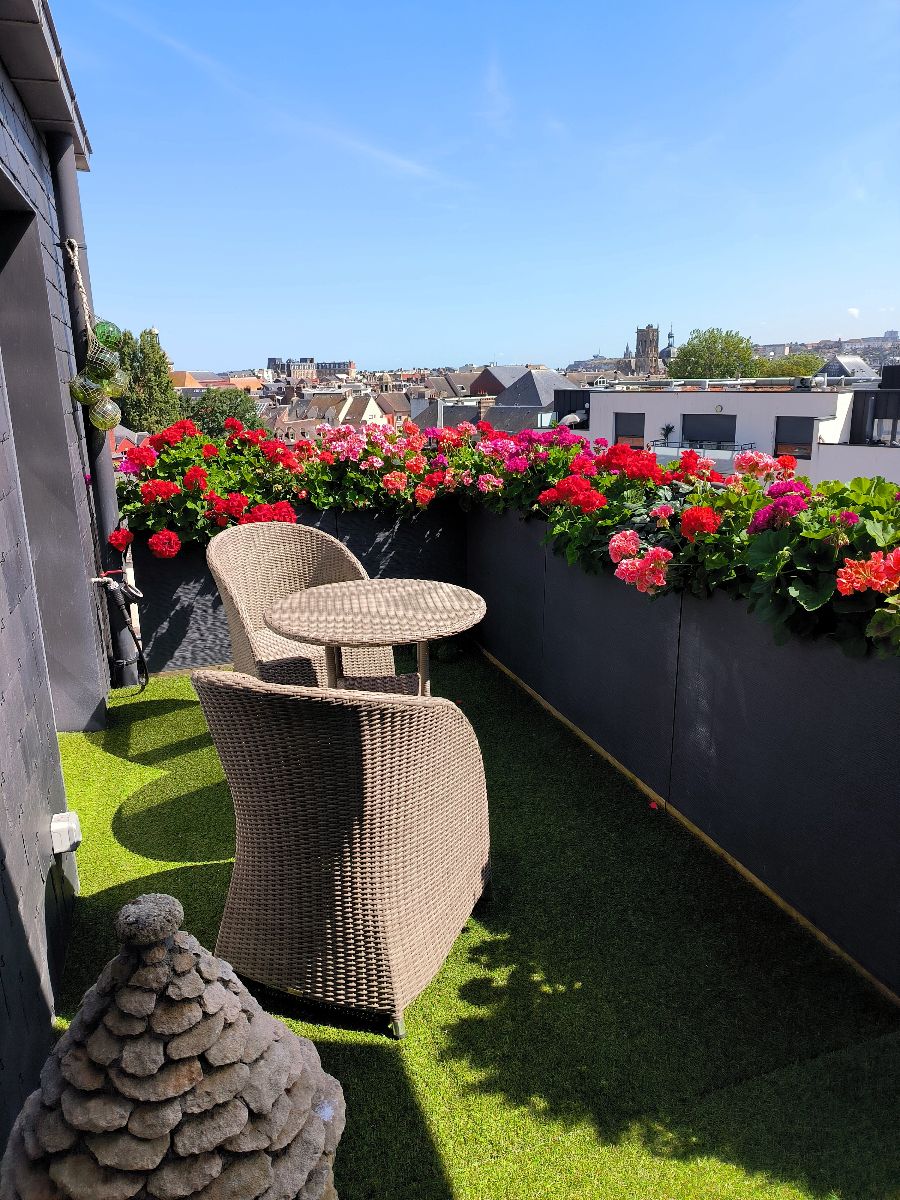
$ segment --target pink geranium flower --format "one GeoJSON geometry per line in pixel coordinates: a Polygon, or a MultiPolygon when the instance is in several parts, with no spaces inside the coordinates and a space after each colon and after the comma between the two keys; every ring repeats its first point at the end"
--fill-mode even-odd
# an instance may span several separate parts
{"type": "Polygon", "coordinates": [[[614,563],[619,563],[624,559],[637,555],[640,548],[640,539],[635,530],[624,530],[612,536],[608,546],[610,557],[614,563]]]}

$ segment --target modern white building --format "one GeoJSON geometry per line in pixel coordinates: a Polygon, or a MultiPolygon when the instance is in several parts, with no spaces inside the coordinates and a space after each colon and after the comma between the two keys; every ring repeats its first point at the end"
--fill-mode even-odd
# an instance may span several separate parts
{"type": "Polygon", "coordinates": [[[653,448],[662,463],[679,455],[682,448],[692,446],[718,461],[721,473],[731,473],[735,452],[752,448],[771,454],[793,453],[799,460],[798,471],[814,481],[879,475],[900,484],[900,390],[871,387],[867,390],[825,386],[825,380],[815,379],[811,385],[797,381],[734,381],[722,380],[676,381],[664,386],[624,382],[579,393],[556,393],[557,407],[570,411],[574,402],[588,411],[587,428],[578,429],[589,437],[653,448]]]}

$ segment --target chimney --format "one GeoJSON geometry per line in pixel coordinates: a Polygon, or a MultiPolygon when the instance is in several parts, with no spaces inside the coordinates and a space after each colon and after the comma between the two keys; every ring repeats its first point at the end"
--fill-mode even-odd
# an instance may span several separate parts
{"type": "Polygon", "coordinates": [[[494,406],[496,402],[496,397],[492,395],[484,395],[478,397],[479,420],[483,420],[487,419],[487,414],[490,408],[494,406]]]}

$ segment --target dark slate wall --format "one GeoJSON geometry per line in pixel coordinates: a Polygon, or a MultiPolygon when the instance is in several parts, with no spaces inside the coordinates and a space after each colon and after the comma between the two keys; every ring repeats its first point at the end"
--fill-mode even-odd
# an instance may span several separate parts
{"type": "MultiPolygon", "coordinates": [[[[69,567],[79,583],[87,615],[84,625],[86,673],[73,684],[89,690],[88,705],[94,710],[107,666],[96,605],[85,576],[93,573],[94,551],[82,423],[64,387],[75,367],[49,163],[43,142],[31,126],[17,94],[0,66],[0,224],[9,248],[13,229],[27,230],[30,238],[32,299],[37,298],[45,335],[40,364],[44,408],[35,413],[23,402],[13,418],[7,389],[0,385],[0,1147],[23,1097],[32,1089],[51,1040],[53,988],[61,971],[76,879],[73,855],[58,863],[51,853],[49,827],[52,814],[65,808],[48,669],[42,630],[41,608],[50,615],[60,607],[60,591],[54,586],[69,567]],[[53,472],[67,487],[48,498],[33,473],[29,478],[31,497],[26,503],[16,450],[32,452],[50,421],[53,427],[53,472]],[[60,502],[68,505],[66,533],[54,543],[54,528],[60,502]],[[32,558],[43,564],[44,595],[36,587],[32,558]]],[[[19,385],[30,364],[16,362],[12,348],[9,356],[19,385]]],[[[18,297],[6,287],[1,298],[7,312],[14,312],[18,297]]]]}
{"type": "Polygon", "coordinates": [[[0,1145],[4,1144],[11,1123],[25,1095],[32,1089],[51,1040],[52,989],[61,969],[75,880],[73,855],[60,865],[51,853],[49,827],[51,815],[66,808],[31,561],[8,406],[0,377],[0,1145]]]}
{"type": "Polygon", "coordinates": [[[67,383],[75,372],[74,352],[50,161],[41,135],[34,129],[15,90],[0,63],[0,243],[0,350],[4,355],[9,406],[19,445],[19,464],[58,728],[63,729],[97,728],[101,723],[109,676],[101,598],[88,579],[96,573],[94,522],[82,412],[68,395],[67,383]]]}

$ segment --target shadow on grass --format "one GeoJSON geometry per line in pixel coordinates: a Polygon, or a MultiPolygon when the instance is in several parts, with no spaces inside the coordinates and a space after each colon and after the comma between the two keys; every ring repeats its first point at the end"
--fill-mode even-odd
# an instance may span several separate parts
{"type": "Polygon", "coordinates": [[[201,861],[233,858],[235,848],[234,813],[227,785],[223,782],[184,791],[186,782],[191,779],[190,762],[187,758],[179,764],[179,771],[164,776],[136,792],[122,803],[113,817],[112,828],[117,841],[126,848],[144,857],[164,861],[201,861]]]}
{"type": "Polygon", "coordinates": [[[112,709],[108,728],[95,737],[102,750],[140,765],[160,768],[158,776],[125,799],[112,818],[112,830],[119,844],[137,855],[166,862],[195,862],[234,857],[234,814],[230,795],[197,698],[146,697],[112,709]]]}
{"type": "Polygon", "coordinates": [[[401,1046],[379,1039],[379,1044],[326,1041],[318,1045],[324,1067],[343,1083],[347,1104],[347,1126],[336,1157],[336,1184],[341,1200],[453,1200],[454,1194],[405,1070],[401,1046]]]}
{"type": "Polygon", "coordinates": [[[895,1082],[900,1055],[900,1013],[681,828],[514,686],[474,658],[441,669],[438,690],[461,701],[483,745],[492,815],[493,899],[479,917],[485,934],[470,952],[475,973],[461,988],[462,998],[478,1010],[449,1025],[447,1058],[463,1061],[480,1077],[476,1087],[525,1107],[540,1097],[549,1116],[574,1122],[590,1119],[603,1143],[638,1136],[655,1156],[690,1159],[709,1156],[844,1200],[884,1200],[900,1182],[900,1126],[895,1082]],[[523,1030],[531,1032],[523,1054],[523,1030]]]}

